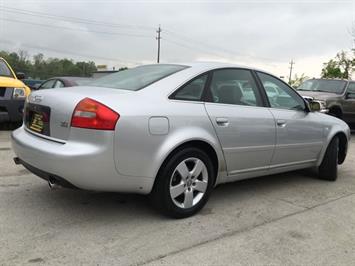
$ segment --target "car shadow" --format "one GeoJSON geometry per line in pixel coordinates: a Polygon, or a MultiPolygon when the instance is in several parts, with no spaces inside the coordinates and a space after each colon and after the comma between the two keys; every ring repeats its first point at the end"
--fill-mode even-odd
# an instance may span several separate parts
{"type": "MultiPolygon", "coordinates": [[[[104,192],[94,192],[79,190],[74,190],[62,188],[57,190],[50,190],[45,184],[37,185],[27,192],[31,192],[28,196],[33,198],[33,201],[41,201],[39,208],[46,209],[46,215],[54,218],[59,215],[63,215],[74,219],[78,216],[84,216],[86,221],[93,220],[97,220],[97,217],[108,219],[117,219],[121,221],[134,219],[157,220],[172,220],[160,214],[151,204],[148,196],[131,194],[114,193],[104,192]],[[34,199],[40,196],[41,199],[34,199]]],[[[226,196],[236,202],[241,198],[246,199],[256,193],[269,193],[273,191],[284,189],[291,186],[297,186],[302,183],[313,182],[314,184],[316,178],[313,170],[298,171],[243,180],[220,185],[215,188],[209,200],[209,204],[215,208],[223,208],[226,196]]],[[[202,210],[200,215],[206,215],[209,211],[202,210]]],[[[31,206],[36,209],[36,204],[31,206]]]]}
{"type": "Polygon", "coordinates": [[[0,124],[0,131],[12,131],[18,128],[22,125],[22,122],[3,122],[1,123],[0,124]]]}

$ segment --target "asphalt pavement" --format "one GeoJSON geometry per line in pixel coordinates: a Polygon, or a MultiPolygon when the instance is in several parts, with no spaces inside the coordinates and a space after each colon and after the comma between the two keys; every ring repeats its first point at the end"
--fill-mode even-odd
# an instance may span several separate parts
{"type": "Polygon", "coordinates": [[[353,140],[345,163],[339,167],[339,179],[335,182],[328,182],[317,179],[311,171],[301,171],[263,177],[222,185],[216,188],[204,209],[197,215],[188,219],[174,220],[162,216],[154,210],[144,196],[93,192],[62,189],[51,191],[46,182],[31,174],[21,166],[13,163],[13,154],[10,143],[10,131],[0,131],[0,265],[7,265],[166,265],[263,265],[267,264],[288,265],[355,265],[355,141],[353,140]]]}

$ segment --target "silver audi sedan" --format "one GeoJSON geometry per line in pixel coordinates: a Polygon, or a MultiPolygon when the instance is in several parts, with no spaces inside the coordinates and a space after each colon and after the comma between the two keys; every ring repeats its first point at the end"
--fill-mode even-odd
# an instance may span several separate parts
{"type": "Polygon", "coordinates": [[[309,103],[283,81],[264,71],[236,65],[211,63],[194,63],[190,64],[157,64],[141,66],[103,77],[86,86],[37,91],[32,93],[26,102],[23,126],[12,133],[12,146],[17,156],[14,160],[48,182],[51,187],[59,186],[91,190],[149,194],[154,204],[165,214],[179,218],[191,216],[200,210],[206,203],[214,187],[219,184],[249,178],[306,168],[317,167],[320,179],[337,180],[337,165],[344,162],[350,137],[349,127],[339,119],[311,110],[309,103]]]}

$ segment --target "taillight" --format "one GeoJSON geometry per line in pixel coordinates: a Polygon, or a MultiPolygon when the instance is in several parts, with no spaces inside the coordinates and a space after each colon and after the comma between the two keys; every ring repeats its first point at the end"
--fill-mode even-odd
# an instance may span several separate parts
{"type": "Polygon", "coordinates": [[[73,127],[94,129],[103,130],[114,130],[117,122],[120,116],[120,115],[108,107],[99,102],[96,101],[89,98],[85,98],[79,102],[75,108],[72,116],[71,125],[73,127]]]}

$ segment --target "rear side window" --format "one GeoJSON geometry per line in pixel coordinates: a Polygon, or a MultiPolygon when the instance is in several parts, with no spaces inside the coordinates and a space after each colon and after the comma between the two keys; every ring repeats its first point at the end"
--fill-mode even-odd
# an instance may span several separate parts
{"type": "Polygon", "coordinates": [[[105,76],[85,85],[90,86],[105,87],[117,89],[136,91],[141,89],[157,81],[177,72],[187,68],[187,66],[181,65],[159,64],[154,65],[149,65],[141,66],[126,70],[120,71],[116,73],[105,76]]]}
{"type": "Polygon", "coordinates": [[[238,105],[253,106],[262,106],[262,103],[260,94],[254,79],[250,71],[243,69],[222,69],[214,71],[212,79],[210,86],[210,101],[217,103],[238,105]]]}
{"type": "Polygon", "coordinates": [[[172,99],[181,100],[194,101],[201,101],[202,96],[203,92],[207,79],[208,75],[206,74],[201,76],[200,76],[192,80],[182,87],[169,98],[172,99]]]}
{"type": "Polygon", "coordinates": [[[49,80],[43,83],[39,88],[40,89],[48,89],[53,88],[54,85],[56,81],[55,79],[50,79],[52,80],[49,80]]]}
{"type": "Polygon", "coordinates": [[[64,83],[62,81],[58,80],[57,80],[54,86],[54,88],[59,88],[64,87],[64,83]]]}

